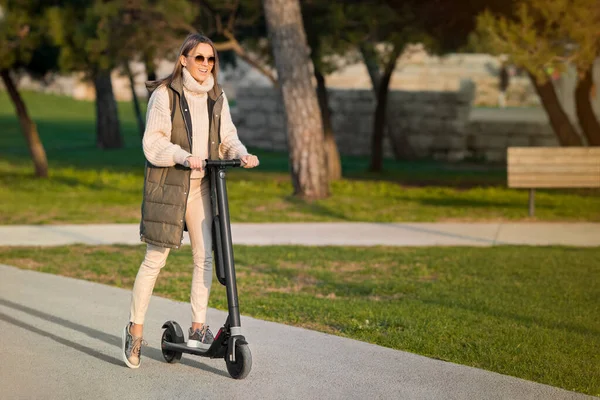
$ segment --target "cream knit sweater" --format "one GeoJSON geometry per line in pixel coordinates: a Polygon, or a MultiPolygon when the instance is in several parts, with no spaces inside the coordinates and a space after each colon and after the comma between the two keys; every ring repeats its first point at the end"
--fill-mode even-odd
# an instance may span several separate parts
{"type": "MultiPolygon", "coordinates": [[[[162,85],[153,92],[148,104],[146,127],[143,139],[143,150],[146,158],[151,164],[161,167],[168,167],[178,164],[183,164],[187,157],[191,155],[204,159],[208,158],[208,143],[209,125],[207,103],[207,92],[213,88],[214,80],[212,74],[201,84],[194,79],[186,68],[183,68],[183,80],[184,94],[188,104],[192,121],[193,146],[191,154],[170,141],[171,133],[171,117],[168,92],[166,86],[162,85]]],[[[219,148],[219,158],[224,159],[238,158],[248,154],[246,147],[242,144],[238,137],[236,128],[233,124],[227,99],[223,93],[223,106],[221,114],[221,144],[219,148]]],[[[193,170],[191,179],[197,179],[204,176],[204,171],[193,170]]]]}

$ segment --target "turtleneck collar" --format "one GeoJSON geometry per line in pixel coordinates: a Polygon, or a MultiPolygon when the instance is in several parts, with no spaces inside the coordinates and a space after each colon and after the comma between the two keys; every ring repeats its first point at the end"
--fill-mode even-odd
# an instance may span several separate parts
{"type": "Polygon", "coordinates": [[[194,79],[190,72],[184,66],[183,71],[183,85],[186,90],[194,94],[203,95],[209,92],[213,88],[214,84],[214,78],[212,74],[202,83],[200,83],[194,79]]]}

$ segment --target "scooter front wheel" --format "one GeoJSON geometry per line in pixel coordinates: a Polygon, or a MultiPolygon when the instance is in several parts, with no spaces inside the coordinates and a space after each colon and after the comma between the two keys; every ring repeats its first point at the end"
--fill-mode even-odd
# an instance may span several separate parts
{"type": "Polygon", "coordinates": [[[235,345],[235,362],[230,361],[226,355],[225,358],[227,369],[231,377],[235,379],[243,379],[248,376],[251,370],[252,364],[252,358],[250,350],[247,344],[240,345],[235,345]]]}
{"type": "MultiPolygon", "coordinates": [[[[182,352],[172,351],[173,350],[168,350],[163,347],[162,352],[164,359],[169,363],[175,363],[179,362],[182,356],[182,352]]],[[[162,337],[162,342],[166,342],[177,343],[179,342],[175,336],[175,332],[173,332],[168,328],[164,330],[162,337]]]]}

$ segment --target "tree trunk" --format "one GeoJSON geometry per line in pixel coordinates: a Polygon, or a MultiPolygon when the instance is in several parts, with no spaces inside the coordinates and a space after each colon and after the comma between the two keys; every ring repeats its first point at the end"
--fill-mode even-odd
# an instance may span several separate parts
{"type": "Polygon", "coordinates": [[[374,172],[381,172],[383,165],[383,142],[386,119],[388,92],[390,80],[395,67],[396,61],[400,54],[398,46],[393,52],[388,63],[385,67],[384,73],[379,84],[379,89],[376,94],[376,106],[373,129],[371,156],[369,171],[374,172]]]}
{"type": "Polygon", "coordinates": [[[342,174],[341,161],[337,145],[335,140],[331,118],[331,112],[328,103],[328,94],[325,82],[325,78],[319,69],[315,64],[314,72],[317,83],[317,94],[323,125],[324,133],[325,149],[327,161],[328,176],[330,181],[341,179],[342,174]]]}
{"type": "Polygon", "coordinates": [[[137,95],[135,90],[135,86],[134,77],[128,62],[125,62],[125,66],[126,72],[128,76],[132,92],[132,96],[134,111],[136,118],[137,124],[140,137],[143,137],[145,129],[145,124],[142,115],[137,95]]]}
{"type": "Polygon", "coordinates": [[[359,47],[369,75],[371,80],[374,92],[376,95],[379,91],[379,87],[381,83],[381,74],[379,70],[379,67],[376,53],[373,45],[362,42],[359,47]]]}
{"type": "Polygon", "coordinates": [[[29,116],[26,106],[15,84],[10,75],[9,70],[3,68],[0,72],[5,86],[10,96],[15,108],[21,127],[23,134],[25,137],[28,147],[35,169],[35,176],[43,178],[48,177],[48,166],[46,154],[38,133],[36,124],[29,116]]]}
{"type": "MultiPolygon", "coordinates": [[[[151,56],[145,55],[144,60],[145,69],[147,76],[147,81],[154,81],[158,78],[155,71],[155,67],[151,56]]],[[[147,99],[145,100],[149,100],[150,96],[150,93],[147,94],[147,99]]]]}
{"type": "Polygon", "coordinates": [[[563,109],[557,96],[553,84],[549,79],[543,84],[539,84],[532,73],[528,72],[535,89],[541,100],[543,106],[550,120],[551,125],[558,139],[561,146],[581,146],[582,142],[580,137],[571,123],[568,116],[563,109]]]}
{"type": "Polygon", "coordinates": [[[147,56],[145,57],[144,58],[144,63],[148,81],[155,81],[157,77],[156,75],[154,63],[151,56],[147,56]]]}
{"type": "Polygon", "coordinates": [[[292,181],[295,195],[308,200],[321,199],[329,196],[329,185],[324,142],[323,127],[316,92],[311,81],[310,58],[298,0],[264,0],[263,4],[277,71],[280,89],[285,107],[292,181]]]}
{"type": "Polygon", "coordinates": [[[587,140],[588,146],[600,146],[600,125],[592,107],[590,98],[590,94],[593,84],[592,68],[590,67],[583,77],[579,80],[575,90],[575,94],[576,110],[580,126],[587,140]]]}
{"type": "Polygon", "coordinates": [[[96,91],[96,123],[97,147],[103,149],[112,149],[121,148],[123,143],[120,131],[117,107],[112,88],[110,71],[104,70],[97,72],[94,78],[94,83],[96,91]]]}

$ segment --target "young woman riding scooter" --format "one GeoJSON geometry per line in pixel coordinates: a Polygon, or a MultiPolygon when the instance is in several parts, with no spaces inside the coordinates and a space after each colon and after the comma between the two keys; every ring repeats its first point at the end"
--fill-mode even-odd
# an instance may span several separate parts
{"type": "Polygon", "coordinates": [[[131,298],[129,321],[122,331],[122,357],[128,368],[140,367],[145,316],[158,274],[165,265],[170,249],[181,247],[184,229],[189,232],[193,258],[193,272],[191,286],[191,323],[187,346],[200,349],[209,349],[214,338],[205,321],[212,278],[212,216],[209,181],[203,166],[203,160],[240,159],[244,168],[252,168],[258,165],[258,158],[250,154],[238,138],[237,131],[232,121],[227,98],[218,83],[218,56],[214,45],[210,39],[199,34],[191,34],[183,42],[172,73],[164,79],[147,84],[152,93],[148,104],[146,128],[143,139],[143,147],[146,163],[140,232],[141,240],[147,244],[146,252],[136,277],[131,298]]]}

